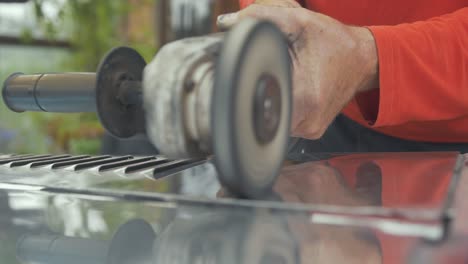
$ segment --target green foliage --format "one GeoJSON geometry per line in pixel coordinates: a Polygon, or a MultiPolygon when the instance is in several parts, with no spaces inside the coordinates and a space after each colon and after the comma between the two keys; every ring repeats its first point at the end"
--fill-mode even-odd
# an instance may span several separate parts
{"type": "Polygon", "coordinates": [[[95,151],[100,149],[101,143],[100,139],[87,139],[80,138],[76,139],[71,139],[69,142],[69,148],[71,153],[78,154],[84,154],[95,153],[97,152],[95,151]]]}
{"type": "Polygon", "coordinates": [[[95,71],[101,57],[109,50],[113,47],[121,44],[118,28],[119,28],[119,23],[127,10],[127,1],[104,1],[69,1],[69,9],[70,15],[73,21],[73,25],[71,39],[76,49],[76,54],[74,57],[74,62],[81,70],[95,71]]]}
{"type": "MultiPolygon", "coordinates": [[[[128,0],[121,0],[117,1],[113,0],[69,0],[64,2],[59,0],[34,0],[35,12],[37,19],[43,30],[50,39],[54,39],[63,35],[72,43],[74,50],[70,65],[77,70],[84,71],[95,71],[98,65],[100,60],[111,48],[122,45],[127,45],[135,48],[139,51],[147,58],[151,58],[154,54],[156,49],[152,43],[132,43],[126,35],[125,26],[129,14],[133,9],[128,0]],[[54,5],[60,9],[54,17],[46,17],[44,10],[46,4],[50,5],[54,5]]],[[[152,28],[138,28],[146,35],[153,35],[152,28]]],[[[142,3],[154,3],[155,0],[146,0],[142,3]]]]}
{"type": "MultiPolygon", "coordinates": [[[[153,43],[132,43],[128,38],[125,26],[127,22],[129,12],[133,9],[128,0],[34,0],[35,15],[38,23],[47,38],[52,41],[56,39],[67,39],[72,45],[72,51],[63,68],[73,71],[83,71],[94,72],[103,56],[112,48],[123,45],[130,46],[138,50],[144,57],[149,58],[153,57],[155,50],[153,43]],[[44,11],[49,6],[53,6],[59,11],[52,15],[44,11]]],[[[41,115],[34,117],[38,128],[51,134],[50,122],[55,122],[51,136],[60,150],[76,154],[94,154],[99,151],[100,145],[98,138],[78,131],[85,129],[95,130],[100,124],[95,114],[80,114],[78,115],[68,115],[61,117],[45,117],[41,115]]],[[[31,30],[25,30],[23,34],[24,41],[30,40],[32,36],[31,30]]],[[[141,32],[146,35],[153,34],[152,28],[140,27],[141,32]]],[[[148,3],[154,3],[155,0],[144,0],[148,3]]]]}
{"type": "Polygon", "coordinates": [[[32,30],[28,28],[26,28],[22,30],[20,38],[22,42],[27,44],[32,42],[33,39],[32,30]]]}

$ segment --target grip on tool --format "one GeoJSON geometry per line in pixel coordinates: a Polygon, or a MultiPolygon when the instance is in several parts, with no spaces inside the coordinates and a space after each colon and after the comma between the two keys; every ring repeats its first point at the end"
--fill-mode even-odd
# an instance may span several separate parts
{"type": "Polygon", "coordinates": [[[139,53],[129,47],[119,47],[110,51],[102,60],[96,73],[46,73],[27,75],[20,73],[12,74],[4,83],[2,93],[3,99],[8,108],[16,112],[32,111],[65,113],[96,112],[102,124],[111,135],[120,138],[126,138],[145,133],[145,124],[142,100],[141,87],[142,74],[146,63],[139,53]]]}
{"type": "Polygon", "coordinates": [[[5,104],[12,110],[17,112],[30,111],[59,112],[65,113],[76,112],[96,112],[95,88],[96,78],[96,73],[62,73],[40,74],[25,75],[20,73],[13,74],[5,81],[2,93],[5,104]]]}

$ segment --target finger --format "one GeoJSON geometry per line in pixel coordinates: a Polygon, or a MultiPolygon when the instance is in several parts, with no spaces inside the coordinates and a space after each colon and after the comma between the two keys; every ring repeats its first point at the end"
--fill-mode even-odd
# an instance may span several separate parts
{"type": "MultiPolygon", "coordinates": [[[[250,6],[243,10],[247,10],[253,8],[257,6],[276,7],[285,8],[299,8],[302,6],[294,0],[256,0],[253,5],[250,6]]],[[[240,17],[238,11],[233,13],[229,13],[218,16],[217,21],[217,25],[219,29],[223,30],[228,29],[238,22],[240,17]]],[[[248,15],[248,12],[245,14],[248,15]]]]}
{"type": "Polygon", "coordinates": [[[233,12],[235,13],[230,13],[221,15],[217,17],[217,27],[221,30],[226,30],[230,28],[238,22],[239,18],[239,12],[233,12]]]}
{"type": "Polygon", "coordinates": [[[258,4],[274,6],[287,7],[293,8],[296,7],[301,7],[301,6],[297,1],[293,0],[257,0],[253,3],[258,4]]]}
{"type": "Polygon", "coordinates": [[[267,20],[275,24],[286,34],[288,34],[297,30],[295,23],[291,23],[297,15],[296,11],[300,10],[299,8],[282,6],[280,5],[253,4],[244,9],[234,13],[230,13],[218,16],[217,20],[217,24],[219,28],[223,30],[228,29],[243,19],[248,18],[253,18],[261,20],[267,20]]]}

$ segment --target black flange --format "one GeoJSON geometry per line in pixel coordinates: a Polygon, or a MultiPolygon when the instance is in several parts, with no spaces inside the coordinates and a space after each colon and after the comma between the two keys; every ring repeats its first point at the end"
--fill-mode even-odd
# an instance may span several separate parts
{"type": "MultiPolygon", "coordinates": [[[[97,70],[96,83],[96,100],[97,112],[101,122],[108,132],[114,136],[121,138],[127,138],[139,133],[144,133],[145,129],[145,123],[144,112],[141,97],[141,83],[143,76],[143,71],[146,63],[139,53],[132,49],[127,47],[119,47],[110,51],[101,62],[97,70]],[[121,89],[128,89],[128,84],[132,85],[130,93],[140,97],[140,100],[133,100],[130,104],[120,99],[122,93],[121,89]]],[[[129,94],[128,91],[124,94],[129,94]]]]}

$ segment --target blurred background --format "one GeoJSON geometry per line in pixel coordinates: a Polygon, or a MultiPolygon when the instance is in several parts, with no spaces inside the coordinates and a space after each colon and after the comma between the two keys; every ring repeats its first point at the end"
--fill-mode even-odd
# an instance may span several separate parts
{"type": "MultiPolygon", "coordinates": [[[[7,0],[11,3],[0,3],[0,85],[11,73],[20,72],[29,74],[40,72],[94,72],[101,58],[113,47],[125,45],[137,49],[148,63],[163,44],[169,41],[185,37],[201,35],[216,31],[215,20],[218,14],[238,10],[237,0],[69,0],[7,0]]],[[[18,153],[125,154],[149,154],[157,152],[145,138],[136,138],[129,140],[116,140],[105,133],[95,114],[14,113],[7,109],[1,100],[0,107],[0,153],[18,153]]]]}
{"type": "MultiPolygon", "coordinates": [[[[237,0],[9,0],[0,0],[0,88],[9,75],[16,72],[29,74],[41,72],[95,72],[102,57],[113,47],[125,45],[136,49],[149,62],[163,44],[175,39],[206,34],[216,31],[215,20],[218,14],[238,10],[237,0]]],[[[110,206],[99,201],[78,201],[59,195],[38,199],[0,191],[0,255],[3,263],[17,263],[15,255],[15,242],[20,235],[26,232],[38,233],[52,230],[68,236],[105,239],[125,221],[136,216],[166,224],[172,216],[156,208],[148,210],[143,203],[114,203],[110,206]],[[40,216],[39,220],[33,219],[34,211],[40,216]],[[16,220],[20,218],[28,220],[24,223],[16,220]],[[44,215],[42,208],[47,208],[44,215]],[[35,221],[43,224],[34,225],[35,221]]],[[[158,151],[144,138],[134,138],[130,140],[118,140],[106,134],[95,114],[14,113],[7,109],[0,99],[0,153],[42,153],[101,154],[153,154],[158,151]]],[[[212,196],[220,189],[215,180],[214,167],[200,166],[187,173],[181,180],[195,184],[189,189],[177,180],[163,181],[144,181],[144,189],[159,192],[173,192],[189,193],[197,188],[212,196]]],[[[115,182],[114,188],[123,188],[124,184],[133,185],[129,182],[115,182]]]]}

